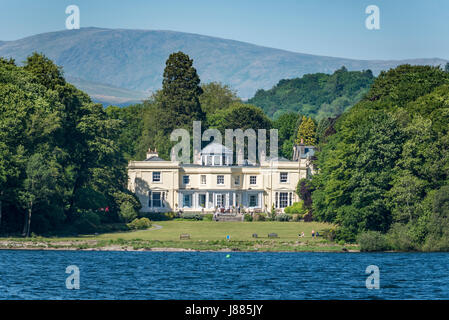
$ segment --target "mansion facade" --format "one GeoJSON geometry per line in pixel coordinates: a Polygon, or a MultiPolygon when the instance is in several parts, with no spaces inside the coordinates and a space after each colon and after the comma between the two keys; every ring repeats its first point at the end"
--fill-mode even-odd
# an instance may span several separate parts
{"type": "Polygon", "coordinates": [[[161,159],[156,151],[149,150],[145,161],[130,161],[128,168],[128,188],[137,195],[142,205],[141,212],[215,212],[219,210],[226,212],[269,212],[273,205],[277,212],[283,212],[284,208],[300,200],[295,191],[299,180],[310,177],[314,172],[311,160],[315,152],[314,146],[294,145],[293,160],[281,158],[272,159],[268,158],[257,164],[252,164],[247,161],[241,165],[232,165],[232,151],[220,144],[212,143],[203,148],[195,164],[183,164],[178,161],[168,161],[161,159]]]}

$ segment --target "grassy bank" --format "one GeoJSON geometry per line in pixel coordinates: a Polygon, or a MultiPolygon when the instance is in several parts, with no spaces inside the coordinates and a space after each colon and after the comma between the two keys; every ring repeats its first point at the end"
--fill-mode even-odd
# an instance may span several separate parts
{"type": "MultiPolygon", "coordinates": [[[[32,238],[0,238],[0,248],[5,249],[59,249],[82,250],[194,250],[219,251],[342,251],[345,246],[331,242],[321,237],[313,239],[311,235],[312,229],[319,232],[332,226],[324,223],[310,222],[222,222],[200,221],[175,221],[166,221],[156,222],[151,229],[135,231],[111,233],[96,235],[88,235],[75,237],[51,238],[38,237],[32,238]],[[180,234],[190,234],[190,239],[180,241],[180,234]],[[268,233],[276,233],[279,238],[268,238],[268,233]],[[304,231],[305,237],[299,238],[297,235],[304,231]],[[258,238],[253,238],[252,234],[257,234],[258,238]],[[230,240],[226,239],[229,234],[230,240]]],[[[358,250],[357,246],[346,246],[350,250],[358,250]]]]}

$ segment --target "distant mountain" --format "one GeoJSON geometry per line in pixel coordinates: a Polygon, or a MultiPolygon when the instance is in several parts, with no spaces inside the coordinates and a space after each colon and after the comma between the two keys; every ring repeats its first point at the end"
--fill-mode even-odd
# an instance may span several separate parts
{"type": "Polygon", "coordinates": [[[93,96],[102,96],[106,99],[133,100],[143,92],[147,95],[161,87],[162,75],[166,60],[170,53],[181,50],[192,58],[201,78],[202,82],[220,81],[236,89],[241,98],[250,98],[259,89],[269,89],[281,79],[300,77],[305,74],[318,72],[331,73],[344,65],[349,70],[360,70],[371,69],[375,75],[380,72],[404,63],[417,64],[444,65],[446,61],[438,58],[430,59],[398,60],[385,61],[381,60],[358,60],[311,55],[264,47],[242,42],[195,34],[169,31],[89,28],[82,28],[78,30],[67,30],[40,34],[14,41],[0,41],[0,56],[12,57],[21,62],[34,51],[43,53],[60,65],[64,67],[65,75],[77,79],[85,91],[93,96]],[[130,90],[121,92],[119,97],[109,95],[119,88],[130,90]],[[103,84],[106,91],[101,92],[103,84]]]}
{"type": "Polygon", "coordinates": [[[101,103],[106,106],[109,105],[124,106],[132,104],[141,103],[145,99],[149,97],[148,93],[121,88],[119,88],[109,85],[99,83],[91,82],[78,78],[70,76],[66,76],[66,80],[80,89],[85,92],[89,94],[92,99],[96,102],[101,103]]]}

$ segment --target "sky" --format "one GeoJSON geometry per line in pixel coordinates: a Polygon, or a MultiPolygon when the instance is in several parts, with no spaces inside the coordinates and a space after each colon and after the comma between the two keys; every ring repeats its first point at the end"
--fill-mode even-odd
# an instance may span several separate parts
{"type": "Polygon", "coordinates": [[[80,10],[80,27],[94,27],[180,31],[242,41],[264,46],[298,52],[320,55],[360,59],[449,58],[449,0],[271,0],[165,0],[161,1],[145,0],[9,0],[0,0],[0,40],[5,41],[18,39],[36,34],[54,31],[64,30],[67,16],[65,10],[68,5],[77,5],[80,10]],[[365,21],[369,15],[364,11],[370,4],[379,7],[379,29],[371,30],[366,28],[365,21]]]}

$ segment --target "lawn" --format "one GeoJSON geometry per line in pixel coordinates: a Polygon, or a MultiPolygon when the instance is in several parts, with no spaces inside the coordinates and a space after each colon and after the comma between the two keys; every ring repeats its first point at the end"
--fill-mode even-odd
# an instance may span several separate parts
{"type": "MultiPolygon", "coordinates": [[[[152,250],[164,248],[172,250],[173,249],[219,251],[223,250],[254,251],[328,251],[341,252],[347,245],[330,242],[324,238],[312,239],[311,230],[320,232],[334,226],[330,224],[315,222],[227,222],[173,220],[167,221],[154,222],[152,228],[145,230],[109,233],[93,235],[81,235],[77,237],[60,237],[8,238],[0,239],[0,249],[70,249],[87,250],[91,249],[100,250],[152,250]],[[180,234],[190,234],[190,239],[180,241],[180,234]],[[268,238],[268,233],[276,233],[279,238],[268,238]],[[302,231],[306,236],[302,238],[297,237],[302,231]],[[256,238],[251,237],[255,232],[259,236],[256,238]],[[229,235],[230,241],[225,238],[229,235]]],[[[350,244],[348,248],[352,250],[358,250],[358,246],[350,244]]]]}
{"type": "Polygon", "coordinates": [[[225,240],[228,234],[231,240],[240,241],[256,240],[251,235],[255,233],[258,234],[258,239],[267,239],[269,233],[276,233],[281,241],[290,240],[298,240],[298,234],[304,231],[305,237],[300,241],[312,240],[311,231],[314,230],[319,232],[325,229],[333,226],[329,224],[314,222],[227,222],[202,221],[167,221],[153,222],[163,228],[159,229],[154,229],[130,232],[104,234],[94,237],[97,239],[122,239],[127,240],[138,239],[142,240],[179,241],[180,234],[186,233],[190,235],[190,240],[225,240]]]}

